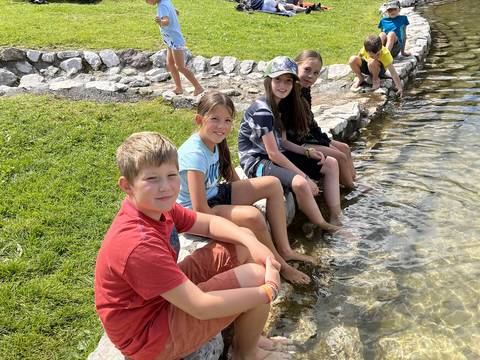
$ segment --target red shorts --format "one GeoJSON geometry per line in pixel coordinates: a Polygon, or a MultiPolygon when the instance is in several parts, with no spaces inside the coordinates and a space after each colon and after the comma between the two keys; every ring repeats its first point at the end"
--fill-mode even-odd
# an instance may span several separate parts
{"type": "MultiPolygon", "coordinates": [[[[240,288],[239,282],[233,269],[239,265],[234,244],[212,242],[204,247],[197,250],[178,264],[181,269],[193,283],[195,283],[203,292],[240,288]]],[[[170,335],[165,344],[164,350],[157,356],[156,360],[171,360],[181,358],[195,351],[234,321],[238,315],[222,318],[207,320],[200,320],[186,313],[170,303],[168,310],[170,335]]]]}

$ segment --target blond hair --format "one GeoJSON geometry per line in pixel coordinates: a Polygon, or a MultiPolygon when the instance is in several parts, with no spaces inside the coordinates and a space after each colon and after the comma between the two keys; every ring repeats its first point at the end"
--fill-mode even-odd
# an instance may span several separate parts
{"type": "Polygon", "coordinates": [[[133,183],[135,179],[142,170],[144,168],[148,166],[160,166],[166,163],[174,163],[178,170],[178,156],[176,148],[170,140],[159,133],[153,132],[140,132],[130,135],[118,148],[116,154],[116,160],[121,176],[125,177],[129,183],[133,183]]]}

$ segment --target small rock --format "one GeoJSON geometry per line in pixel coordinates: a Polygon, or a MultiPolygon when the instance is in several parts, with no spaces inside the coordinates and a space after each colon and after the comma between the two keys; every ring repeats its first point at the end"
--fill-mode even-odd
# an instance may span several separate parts
{"type": "Polygon", "coordinates": [[[232,73],[235,69],[237,64],[237,60],[235,57],[229,56],[227,56],[223,58],[222,65],[223,71],[227,74],[232,73]]]}
{"type": "Polygon", "coordinates": [[[245,75],[251,73],[255,64],[256,63],[252,60],[244,60],[246,61],[242,61],[240,65],[240,71],[239,69],[240,74],[245,75]]]}
{"type": "Polygon", "coordinates": [[[42,61],[49,63],[53,63],[54,62],[56,57],[56,53],[52,52],[47,52],[49,53],[43,53],[42,56],[42,61]]]}
{"type": "Polygon", "coordinates": [[[118,66],[120,64],[120,60],[119,58],[113,50],[106,49],[99,52],[99,55],[105,65],[110,68],[118,66]]]}
{"type": "Polygon", "coordinates": [[[257,71],[263,73],[265,70],[268,63],[264,61],[259,61],[257,65],[257,71]]]}
{"type": "Polygon", "coordinates": [[[166,69],[162,68],[153,68],[145,73],[146,76],[151,77],[162,74],[166,73],[166,69]]]}
{"type": "Polygon", "coordinates": [[[61,51],[57,53],[57,57],[61,60],[62,60],[79,57],[81,56],[81,53],[79,51],[73,50],[68,50],[66,51],[61,51]]]}
{"type": "Polygon", "coordinates": [[[78,57],[74,58],[70,58],[60,63],[60,68],[66,72],[70,75],[75,74],[80,71],[83,67],[82,63],[82,59],[78,57]]]}
{"type": "Polygon", "coordinates": [[[20,61],[25,59],[25,54],[22,50],[15,48],[5,48],[0,50],[0,61],[20,61]]]}
{"type": "Polygon", "coordinates": [[[129,68],[124,68],[121,72],[126,76],[130,76],[137,75],[138,73],[138,71],[136,69],[128,67],[129,68]]]}
{"type": "Polygon", "coordinates": [[[86,89],[94,88],[98,90],[109,92],[122,92],[127,90],[128,86],[124,84],[117,83],[109,81],[92,81],[94,82],[89,82],[85,84],[86,89]]]}
{"type": "Polygon", "coordinates": [[[15,65],[17,69],[18,70],[23,73],[26,74],[32,73],[33,67],[28,61],[22,61],[20,62],[16,62],[15,65]]]}
{"type": "Polygon", "coordinates": [[[248,88],[247,91],[248,93],[253,94],[257,94],[261,91],[257,88],[255,88],[251,87],[253,88],[248,88]]]}
{"type": "Polygon", "coordinates": [[[150,80],[153,82],[163,82],[169,79],[170,79],[170,74],[166,72],[156,75],[151,77],[150,80]]]}
{"type": "Polygon", "coordinates": [[[17,76],[13,73],[5,69],[1,69],[0,67],[0,85],[12,86],[16,83],[17,79],[17,76]]]}
{"type": "Polygon", "coordinates": [[[121,72],[121,68],[119,67],[113,67],[109,69],[108,68],[107,74],[108,76],[115,75],[119,74],[121,72]]]}
{"type": "Polygon", "coordinates": [[[210,61],[210,65],[213,66],[220,64],[221,58],[220,56],[213,56],[210,61]]]}
{"type": "Polygon", "coordinates": [[[150,61],[152,62],[154,67],[163,68],[167,67],[166,66],[167,51],[164,49],[155,53],[150,57],[150,61]]]}
{"type": "Polygon", "coordinates": [[[137,78],[130,82],[129,85],[131,87],[145,87],[150,85],[151,84],[149,80],[143,79],[139,79],[137,78]]]}
{"type": "Polygon", "coordinates": [[[162,92],[162,97],[167,101],[171,101],[176,97],[178,96],[173,91],[169,90],[162,92]]]}
{"type": "Polygon", "coordinates": [[[241,94],[242,93],[235,89],[224,89],[226,90],[222,90],[221,92],[228,96],[240,96],[241,94]]]}
{"type": "Polygon", "coordinates": [[[102,61],[99,55],[96,53],[92,51],[84,51],[84,57],[86,61],[91,67],[92,69],[96,71],[97,70],[101,67],[102,61]]]}
{"type": "Polygon", "coordinates": [[[75,88],[79,88],[84,86],[84,83],[80,81],[74,80],[63,80],[59,81],[50,83],[49,88],[50,90],[54,91],[65,90],[69,90],[75,88]]]}
{"type": "Polygon", "coordinates": [[[207,68],[207,61],[204,57],[200,56],[195,56],[197,57],[193,58],[192,65],[192,67],[195,73],[203,73],[207,68]]]}
{"type": "Polygon", "coordinates": [[[44,81],[45,80],[41,75],[35,74],[29,74],[31,75],[26,75],[21,78],[20,81],[19,87],[25,88],[28,89],[36,88],[40,86],[45,86],[44,81]]]}
{"type": "Polygon", "coordinates": [[[48,78],[52,78],[57,74],[59,70],[58,68],[53,66],[50,66],[46,68],[41,70],[40,71],[41,74],[48,78]]]}
{"type": "Polygon", "coordinates": [[[28,50],[26,53],[28,59],[32,62],[38,62],[40,59],[42,53],[40,51],[32,50],[28,50]]]}
{"type": "Polygon", "coordinates": [[[176,108],[185,108],[190,109],[194,107],[196,102],[194,97],[187,96],[175,96],[172,101],[172,105],[176,108]]]}
{"type": "Polygon", "coordinates": [[[149,66],[150,64],[149,54],[141,52],[137,54],[128,62],[130,66],[134,67],[135,68],[143,68],[149,66]]]}
{"type": "Polygon", "coordinates": [[[107,77],[108,81],[119,82],[121,81],[122,77],[122,76],[118,74],[113,74],[115,75],[110,75],[107,77]]]}

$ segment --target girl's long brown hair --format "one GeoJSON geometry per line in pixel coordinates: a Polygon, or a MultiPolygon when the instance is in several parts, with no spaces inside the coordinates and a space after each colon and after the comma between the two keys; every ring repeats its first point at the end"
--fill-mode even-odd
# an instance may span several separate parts
{"type": "MultiPolygon", "coordinates": [[[[211,91],[202,96],[197,107],[197,113],[203,117],[207,115],[214,107],[220,105],[225,107],[229,111],[233,122],[235,115],[235,108],[233,102],[230,97],[218,91],[211,91]]],[[[231,158],[226,138],[216,146],[219,152],[220,174],[227,182],[233,181],[233,172],[231,158]]]]}
{"type": "Polygon", "coordinates": [[[308,117],[301,95],[300,85],[292,75],[293,81],[293,86],[289,95],[276,104],[271,86],[272,78],[268,77],[264,80],[264,84],[267,102],[271,109],[274,116],[274,120],[275,126],[281,130],[291,131],[301,135],[307,134],[309,130],[308,123],[308,117]]]}

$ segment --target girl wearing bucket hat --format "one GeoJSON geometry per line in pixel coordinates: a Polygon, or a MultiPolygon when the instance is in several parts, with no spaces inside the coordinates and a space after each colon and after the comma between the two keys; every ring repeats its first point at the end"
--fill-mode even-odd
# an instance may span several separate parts
{"type": "Polygon", "coordinates": [[[300,89],[297,66],[290,58],[280,56],[273,59],[266,67],[264,77],[265,95],[256,101],[245,111],[238,134],[238,148],[241,165],[248,177],[254,177],[271,175],[277,177],[285,188],[294,192],[299,208],[309,219],[313,223],[327,231],[334,232],[339,229],[341,216],[339,182],[339,170],[337,161],[331,157],[326,157],[320,152],[312,148],[305,148],[288,141],[286,137],[286,131],[292,131],[300,133],[308,133],[308,117],[300,95],[300,89]],[[319,188],[314,180],[318,180],[324,177],[324,197],[330,213],[330,223],[326,222],[320,211],[314,197],[319,194],[319,188]],[[287,121],[282,122],[282,114],[286,116],[287,121]]]}

